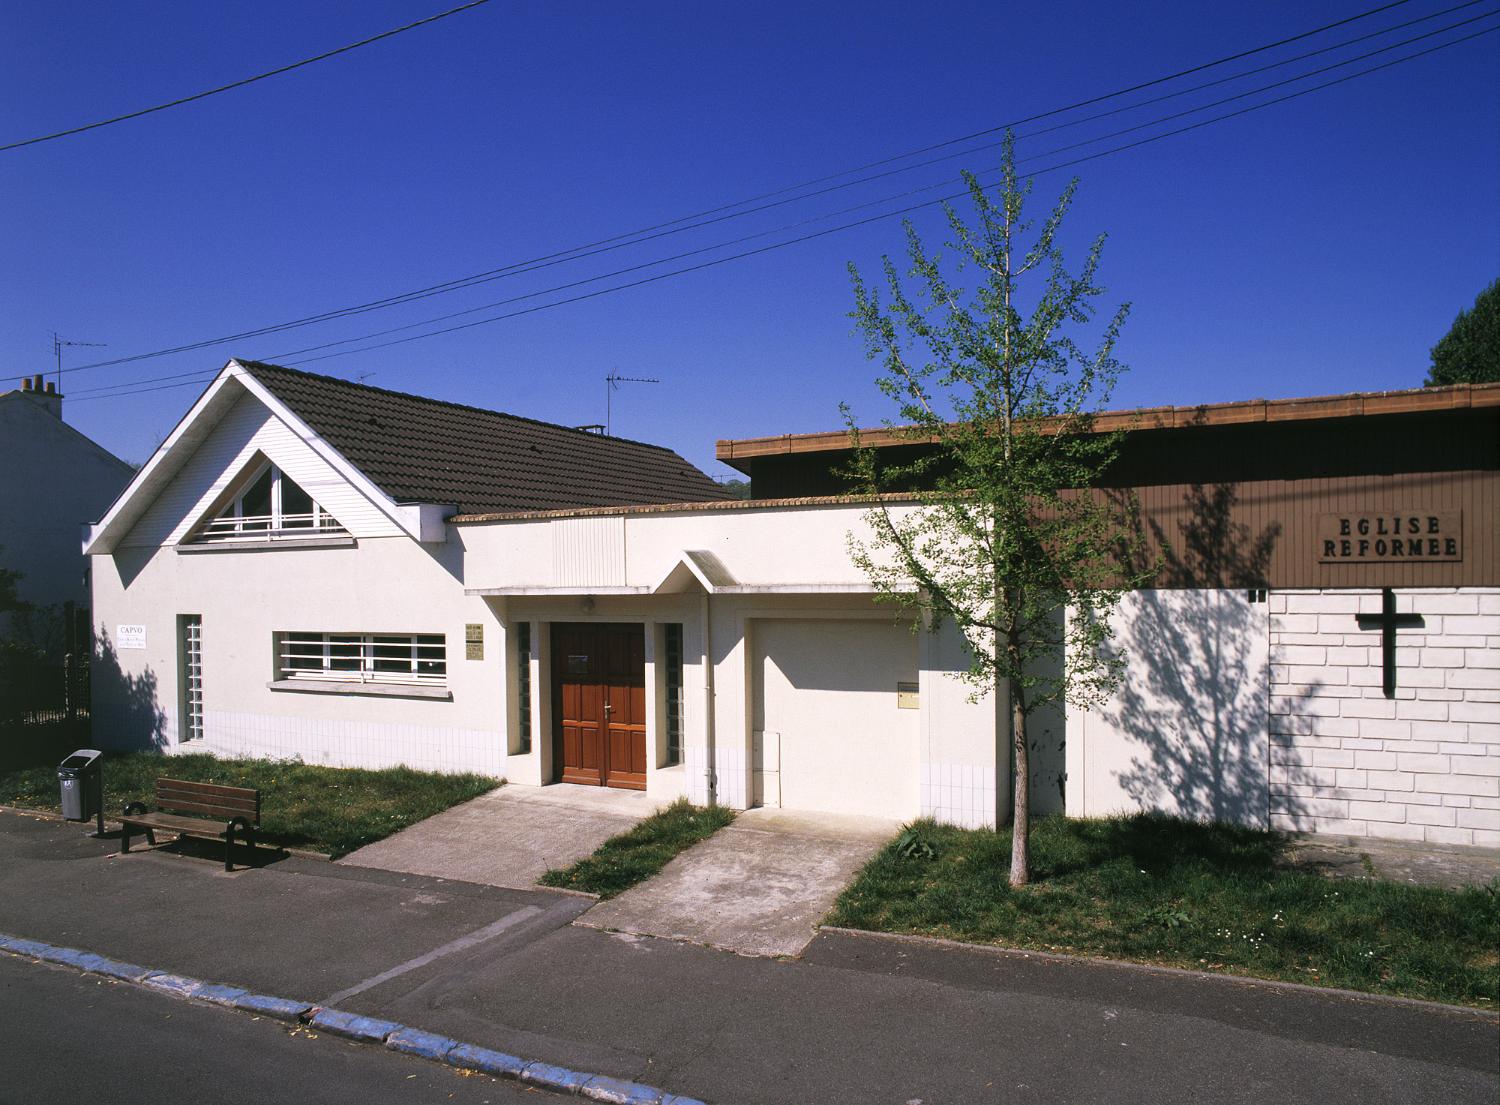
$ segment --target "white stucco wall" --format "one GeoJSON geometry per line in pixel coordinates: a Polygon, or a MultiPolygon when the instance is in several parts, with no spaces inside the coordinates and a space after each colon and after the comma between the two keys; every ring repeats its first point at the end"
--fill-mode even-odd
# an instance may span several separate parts
{"type": "MultiPolygon", "coordinates": [[[[507,595],[490,599],[508,617],[533,619],[539,633],[548,620],[681,620],[685,628],[688,729],[682,768],[647,775],[651,793],[671,782],[695,801],[707,801],[711,771],[716,800],[740,809],[755,801],[757,772],[764,780],[767,748],[756,732],[785,733],[791,722],[766,722],[766,641],[786,658],[786,669],[771,663],[771,712],[786,718],[804,712],[820,718],[848,717],[836,739],[849,743],[849,763],[812,787],[807,769],[782,798],[787,807],[904,817],[926,815],[968,826],[993,826],[1008,814],[1008,783],[997,786],[995,704],[989,699],[974,703],[957,675],[968,667],[961,639],[951,626],[912,636],[891,606],[875,602],[864,577],[848,558],[847,536],[863,533],[866,508],[854,504],[816,507],[697,510],[561,519],[518,520],[454,526],[463,539],[470,587],[559,589],[568,595],[507,595]],[[595,595],[583,600],[591,588],[655,588],[679,566],[686,550],[710,551],[742,591],[709,596],[706,625],[698,585],[688,594],[595,595]],[[872,641],[875,667],[887,667],[877,691],[865,670],[844,673],[813,662],[813,654],[849,649],[849,636],[872,641]],[[918,683],[919,710],[897,710],[895,682],[918,683]],[[712,727],[701,656],[706,638],[713,658],[712,727]],[[858,748],[872,741],[882,750],[874,762],[861,764],[858,748]],[[861,796],[861,778],[884,796],[878,803],[861,796]],[[662,604],[686,602],[674,618],[662,604]],[[787,669],[804,683],[793,691],[787,669]]],[[[526,775],[541,781],[549,770],[539,754],[526,775]]],[[[548,722],[539,717],[534,731],[551,732],[548,722]]]]}
{"type": "Polygon", "coordinates": [[[1276,828],[1469,845],[1500,846],[1500,588],[1398,590],[1397,613],[1422,615],[1424,625],[1397,630],[1397,683],[1394,699],[1384,697],[1381,631],[1359,628],[1356,615],[1380,613],[1382,593],[1370,590],[1274,592],[1270,598],[1271,664],[1271,823],[1276,828]]]}
{"type": "Polygon", "coordinates": [[[907,626],[884,620],[760,619],[753,625],[752,723],[766,766],[765,804],[789,808],[906,818],[919,814],[919,710],[898,707],[897,684],[918,685],[918,643],[907,626]]]}
{"type": "Polygon", "coordinates": [[[483,602],[466,597],[453,572],[458,547],[422,546],[404,538],[362,539],[356,547],[179,553],[174,547],[130,548],[94,560],[95,626],[99,649],[94,670],[95,734],[107,746],[154,743],[168,750],[204,750],[226,755],[298,757],[308,762],[377,767],[401,764],[428,769],[503,774],[504,642],[499,623],[483,602]],[[276,678],[275,634],[290,631],[369,633],[441,633],[446,637],[449,701],[287,691],[267,687],[276,678]],[[182,745],[177,616],[196,613],[202,621],[205,738],[182,745]],[[484,660],[465,660],[465,623],[485,625],[484,660]],[[116,648],[119,625],[145,625],[146,649],[116,648]]]}
{"type": "Polygon", "coordinates": [[[1077,817],[1153,811],[1200,820],[1223,820],[1264,828],[1268,823],[1268,605],[1249,602],[1243,590],[1147,590],[1127,595],[1112,620],[1113,646],[1123,650],[1129,663],[1122,684],[1109,702],[1092,710],[1069,709],[1067,719],[1067,812],[1077,817]]]}
{"type": "Polygon", "coordinates": [[[500,624],[485,603],[463,594],[461,541],[419,545],[390,521],[390,504],[376,502],[342,478],[294,428],[250,396],[240,396],[164,486],[110,554],[91,557],[97,650],[93,678],[95,740],[107,747],[155,745],[169,751],[200,750],[235,756],[298,757],[308,762],[377,767],[399,764],[438,770],[504,774],[504,640],[500,624]],[[284,690],[267,686],[277,678],[276,634],[297,631],[336,633],[442,634],[445,639],[450,700],[284,690]],[[179,543],[264,456],[274,462],[338,518],[355,541],[323,547],[240,548],[179,543]],[[204,738],[183,745],[178,618],[196,614],[202,621],[204,738]],[[484,660],[465,660],[465,624],[484,625],[484,660]],[[145,626],[145,648],[119,648],[121,625],[145,626]]]}
{"type": "Polygon", "coordinates": [[[95,556],[96,627],[101,651],[94,684],[100,742],[345,764],[478,771],[534,784],[553,779],[549,624],[576,621],[642,622],[647,629],[648,792],[663,801],[684,794],[742,809],[754,801],[768,682],[773,713],[787,709],[794,679],[797,709],[845,726],[815,733],[819,754],[798,769],[791,800],[799,807],[909,817],[925,813],[966,824],[996,824],[994,706],[970,704],[952,672],[965,666],[955,634],[911,636],[892,608],[876,603],[847,557],[846,537],[863,519],[862,509],[702,512],[449,526],[444,543],[424,544],[390,533],[387,512],[368,502],[296,434],[248,397],[238,401],[109,554],[95,556]],[[444,634],[447,647],[449,700],[273,689],[275,635],[289,631],[444,634]],[[355,541],[338,547],[243,549],[178,544],[259,456],[267,456],[333,510],[355,541]],[[179,616],[202,618],[205,738],[182,743],[179,616]],[[682,761],[668,763],[660,650],[665,623],[684,626],[682,761]],[[711,550],[746,591],[708,596],[691,575],[667,593],[610,594],[617,587],[655,588],[682,560],[685,549],[711,550]],[[531,625],[531,748],[520,748],[519,679],[511,628],[523,620],[531,625]],[[883,656],[879,682],[849,696],[849,672],[874,679],[874,665],[846,669],[858,638],[883,656]],[[482,596],[464,592],[483,585],[540,586],[552,593],[482,596]],[[464,627],[485,626],[484,659],[464,659],[464,627]],[[920,710],[896,710],[897,681],[918,683],[920,710]],[[117,648],[120,625],[146,626],[146,648],[117,648]],[[775,640],[779,666],[754,652],[760,638],[775,640]],[[851,744],[847,768],[838,768],[840,742],[851,744]],[[878,755],[859,757],[854,744],[878,745],[878,755]],[[839,653],[844,665],[818,663],[839,653]]]}

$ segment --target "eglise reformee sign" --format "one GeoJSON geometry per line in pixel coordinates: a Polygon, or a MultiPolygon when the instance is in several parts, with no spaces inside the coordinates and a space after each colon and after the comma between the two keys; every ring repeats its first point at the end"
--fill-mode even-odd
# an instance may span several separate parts
{"type": "Polygon", "coordinates": [[[1318,560],[1324,563],[1377,563],[1399,561],[1459,561],[1463,559],[1462,511],[1403,510],[1318,515],[1318,560]]]}

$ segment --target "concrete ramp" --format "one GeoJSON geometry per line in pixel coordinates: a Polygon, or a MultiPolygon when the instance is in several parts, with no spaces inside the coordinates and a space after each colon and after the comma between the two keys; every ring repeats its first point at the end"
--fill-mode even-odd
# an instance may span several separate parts
{"type": "Polygon", "coordinates": [[[627,830],[656,810],[659,804],[641,792],[568,784],[534,787],[511,784],[437,814],[390,837],[360,849],[337,862],[345,865],[381,869],[507,888],[530,889],[548,868],[567,866],[597,849],[606,839],[627,830]]]}
{"type": "Polygon", "coordinates": [[[806,948],[838,894],[856,873],[900,828],[895,820],[755,808],[740,814],[733,824],[675,858],[658,876],[592,908],[574,923],[601,929],[682,940],[757,956],[797,956],[806,948]]]}

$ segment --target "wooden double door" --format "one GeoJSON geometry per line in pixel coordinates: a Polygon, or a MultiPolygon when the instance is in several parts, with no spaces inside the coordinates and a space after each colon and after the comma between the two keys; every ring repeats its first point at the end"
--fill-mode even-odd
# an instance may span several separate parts
{"type": "Polygon", "coordinates": [[[645,790],[647,765],[644,626],[637,624],[589,624],[555,623],[551,626],[554,717],[554,762],[560,765],[558,776],[562,782],[645,790]]]}

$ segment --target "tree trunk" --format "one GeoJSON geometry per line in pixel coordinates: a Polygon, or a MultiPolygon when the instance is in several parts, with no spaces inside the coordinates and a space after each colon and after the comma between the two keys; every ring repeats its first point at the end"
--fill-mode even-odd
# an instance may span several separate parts
{"type": "Polygon", "coordinates": [[[1023,690],[1016,678],[1009,679],[1012,736],[1014,749],[1013,808],[1012,827],[1013,840],[1009,882],[1012,887],[1024,886],[1030,882],[1029,845],[1029,752],[1027,737],[1027,719],[1023,690]]]}

